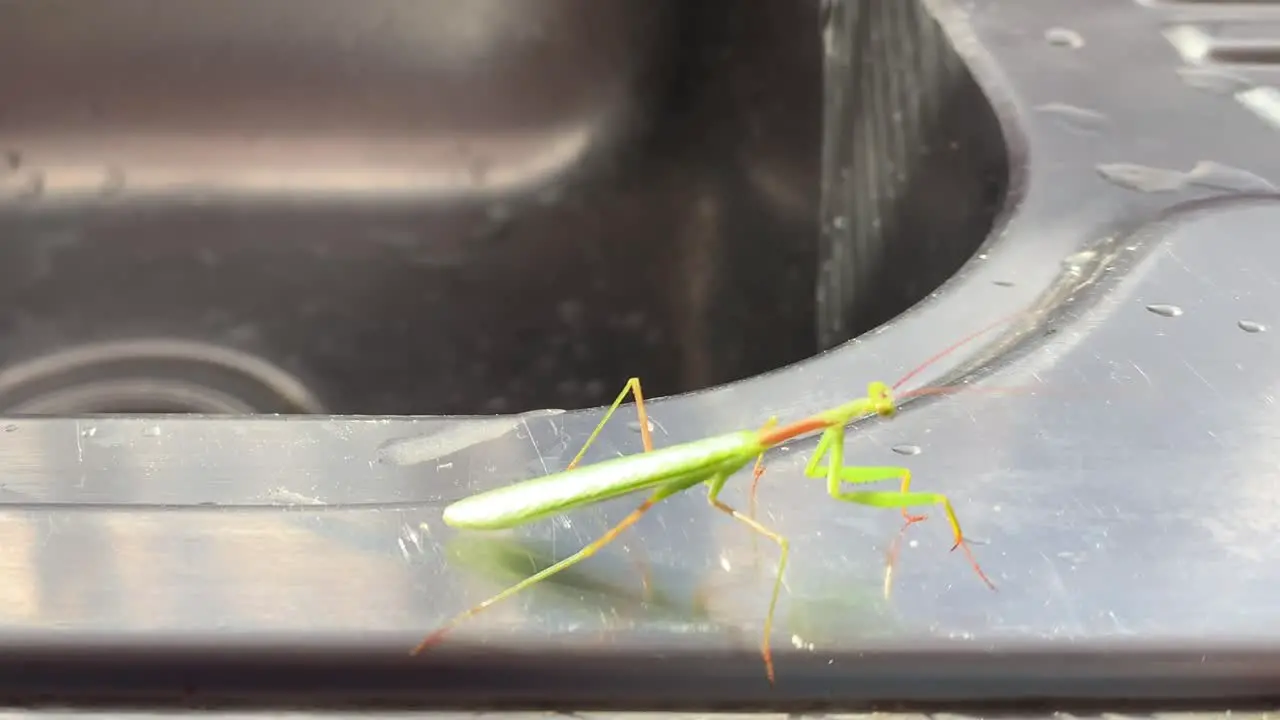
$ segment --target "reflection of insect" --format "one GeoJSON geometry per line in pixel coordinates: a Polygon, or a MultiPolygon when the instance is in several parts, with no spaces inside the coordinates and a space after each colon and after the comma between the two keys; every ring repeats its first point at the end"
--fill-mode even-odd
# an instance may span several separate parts
{"type": "MultiPolygon", "coordinates": [[[[899,508],[910,524],[925,518],[908,514],[906,508],[941,504],[954,533],[955,547],[963,547],[975,571],[988,586],[994,587],[970,553],[949,500],[943,494],[910,492],[911,472],[903,467],[853,467],[843,465],[845,427],[853,421],[870,415],[891,416],[896,412],[893,391],[924,368],[996,325],[992,324],[946,348],[891,386],[878,382],[869,383],[867,395],[780,428],[773,417],[761,429],[734,432],[654,450],[639,379],[631,378],[566,470],[464,498],[444,508],[443,521],[453,527],[484,530],[505,529],[639,491],[653,489],[653,493],[632,513],[584,549],[534,574],[451,619],[412,650],[414,655],[439,641],[453,625],[593,555],[663,499],[702,483],[707,483],[709,504],[778,544],[781,553],[765,624],[761,650],[770,684],[775,681],[770,640],[774,612],[780,592],[789,549],[786,539],[717,499],[730,477],[755,459],[755,480],[760,477],[764,452],[787,441],[821,432],[821,437],[804,474],[827,481],[829,495],[835,499],[883,508],[899,508]],[[628,394],[633,392],[645,452],[579,467],[575,467],[628,394]],[[896,479],[901,481],[900,491],[844,490],[843,484],[864,484],[896,479]]],[[[941,388],[924,388],[903,393],[901,399],[945,390],[941,388]]]]}

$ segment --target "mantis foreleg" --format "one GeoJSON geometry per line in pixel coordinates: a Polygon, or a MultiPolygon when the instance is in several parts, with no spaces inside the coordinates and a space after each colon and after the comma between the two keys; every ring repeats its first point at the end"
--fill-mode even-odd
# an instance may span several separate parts
{"type": "Polygon", "coordinates": [[[834,426],[824,431],[812,458],[805,469],[805,474],[810,477],[827,480],[828,494],[835,499],[883,508],[900,508],[909,524],[925,518],[907,513],[907,508],[928,505],[942,505],[956,540],[951,550],[962,547],[970,563],[981,580],[994,590],[994,585],[982,570],[969,548],[949,499],[944,494],[915,492],[909,491],[911,480],[910,470],[903,467],[856,467],[843,465],[844,426],[834,426]],[[895,479],[901,479],[900,491],[847,491],[842,488],[843,483],[860,484],[880,482],[895,479]],[[827,465],[819,465],[825,455],[827,465]]]}
{"type": "Polygon", "coordinates": [[[566,469],[572,469],[576,467],[614,413],[621,405],[628,394],[633,394],[639,421],[639,425],[644,451],[649,452],[653,450],[652,437],[639,378],[631,377],[604,415],[578,453],[569,464],[566,469]]]}

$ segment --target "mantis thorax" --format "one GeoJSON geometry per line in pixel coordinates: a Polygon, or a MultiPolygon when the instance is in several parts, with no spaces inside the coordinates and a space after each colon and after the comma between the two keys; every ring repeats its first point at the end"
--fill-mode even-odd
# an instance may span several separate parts
{"type": "Polygon", "coordinates": [[[867,398],[874,413],[884,417],[892,416],[896,410],[891,388],[883,382],[874,381],[868,384],[867,398]]]}

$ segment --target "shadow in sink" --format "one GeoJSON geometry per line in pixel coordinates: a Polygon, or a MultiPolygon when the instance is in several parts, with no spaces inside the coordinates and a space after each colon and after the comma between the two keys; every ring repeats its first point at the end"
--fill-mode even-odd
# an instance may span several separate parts
{"type": "MultiPolygon", "coordinates": [[[[607,403],[629,375],[643,376],[649,395],[673,394],[750,376],[811,356],[818,347],[816,314],[823,65],[819,1],[677,3],[648,0],[538,0],[514,6],[497,0],[371,0],[367,3],[203,0],[177,7],[154,0],[112,0],[90,6],[54,1],[0,5],[0,359],[0,411],[51,414],[130,412],[458,414],[607,403]]],[[[960,241],[973,248],[990,223],[960,241]]]]}

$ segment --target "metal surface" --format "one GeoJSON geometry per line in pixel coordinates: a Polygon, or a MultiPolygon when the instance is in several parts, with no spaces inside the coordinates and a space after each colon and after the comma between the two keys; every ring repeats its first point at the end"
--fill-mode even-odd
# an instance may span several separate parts
{"type": "MultiPolygon", "coordinates": [[[[623,516],[634,503],[616,502],[495,538],[443,528],[439,513],[448,500],[564,467],[599,417],[599,410],[492,418],[11,418],[0,435],[3,505],[0,539],[0,692],[10,698],[213,704],[709,708],[905,707],[935,709],[1220,706],[1274,703],[1280,690],[1277,510],[1273,485],[1277,367],[1280,201],[1268,189],[1280,162],[1264,152],[1275,132],[1237,92],[1266,87],[1253,68],[1176,73],[1177,52],[1161,30],[1171,20],[1231,37],[1236,17],[1267,18],[1271,7],[1104,3],[935,0],[929,5],[997,108],[1015,165],[1007,212],[988,245],[926,302],[874,333],[782,371],[652,403],[657,440],[664,444],[757,424],[773,413],[791,420],[860,392],[868,379],[892,379],[955,338],[1013,310],[1023,313],[1005,332],[931,369],[926,384],[966,369],[980,382],[1032,391],[1000,395],[972,392],[910,404],[895,421],[861,425],[845,456],[852,463],[910,465],[917,489],[947,492],[999,593],[988,592],[956,553],[940,517],[910,529],[902,541],[891,600],[881,598],[884,555],[899,529],[897,515],[834,502],[799,472],[814,443],[802,441],[771,455],[760,499],[761,517],[794,543],[776,641],[779,684],[769,689],[755,650],[776,550],[710,509],[697,492],[670,499],[597,559],[461,626],[449,643],[416,660],[403,654],[424,632],[518,576],[526,547],[531,566],[568,554],[623,516]],[[642,602],[641,563],[652,565],[651,603],[642,602]],[[1214,73],[1234,82],[1232,93],[1206,92],[1214,73]]],[[[589,459],[637,451],[640,435],[621,418],[602,437],[589,459]]],[[[339,216],[310,214],[297,228],[332,231],[339,216]]],[[[423,369],[423,383],[461,383],[440,365],[423,369]]],[[[455,321],[483,326],[489,316],[452,310],[455,321]]],[[[767,347],[780,328],[763,324],[756,340],[767,347]]],[[[740,482],[723,499],[745,503],[740,482]]]]}
{"type": "Polygon", "coordinates": [[[826,349],[893,318],[946,280],[974,253],[973,239],[986,237],[1006,192],[1010,171],[1007,150],[996,115],[963,59],[953,48],[944,29],[920,2],[829,2],[823,33],[825,58],[823,171],[817,307],[819,345],[826,349]]]}

